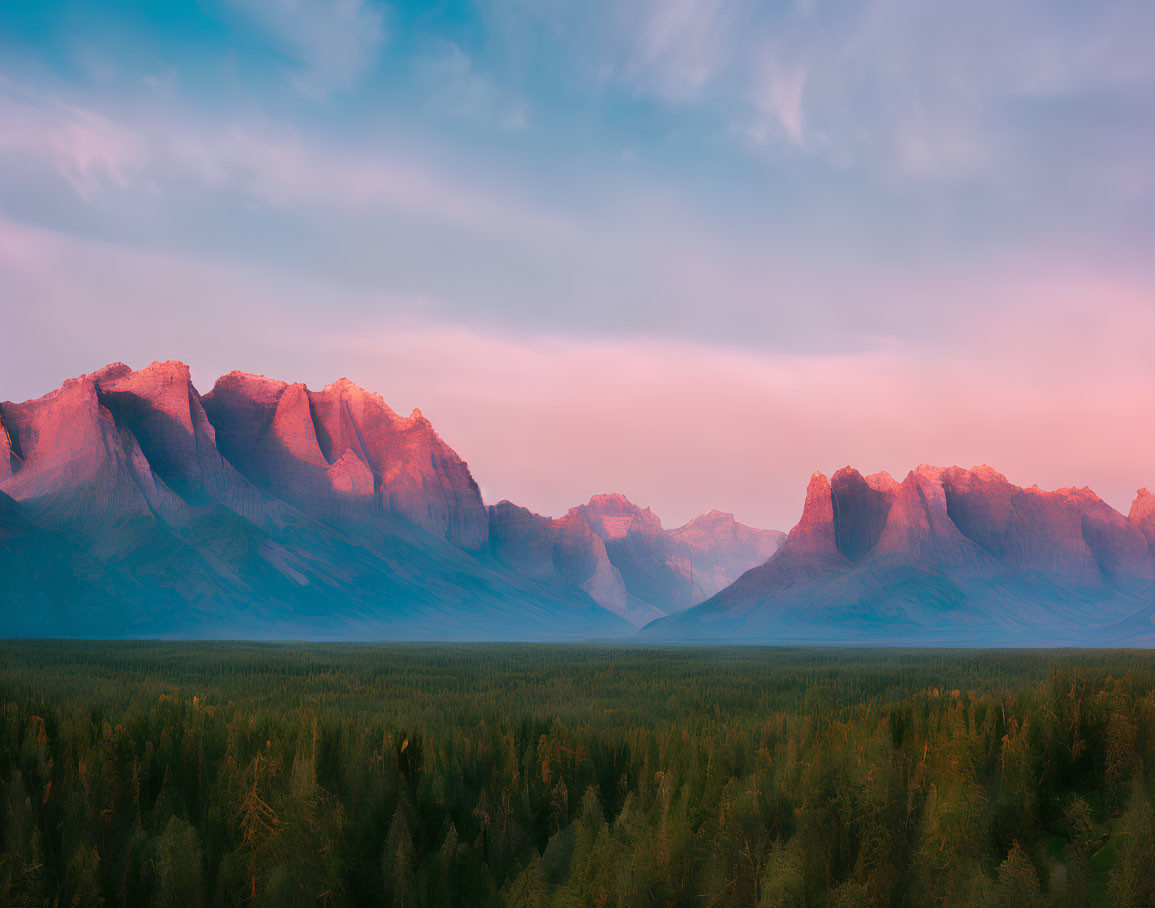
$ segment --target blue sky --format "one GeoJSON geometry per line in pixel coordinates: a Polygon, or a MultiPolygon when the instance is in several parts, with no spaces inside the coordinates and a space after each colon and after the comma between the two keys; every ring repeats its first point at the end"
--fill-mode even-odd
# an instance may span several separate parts
{"type": "Polygon", "coordinates": [[[473,465],[489,498],[510,497],[550,514],[605,489],[627,492],[673,523],[717,505],[755,523],[788,526],[810,470],[851,464],[903,474],[920,461],[992,462],[1023,483],[1092,485],[1123,509],[1136,485],[1154,482],[1150,410],[1155,169],[1155,4],[1137,2],[863,0],[859,2],[494,2],[411,5],[353,0],[206,0],[190,3],[0,3],[0,299],[8,326],[0,338],[0,399],[25,399],[111,360],[186,359],[205,392],[217,374],[237,367],[320,385],[346,373],[405,409],[418,405],[473,465]]]}

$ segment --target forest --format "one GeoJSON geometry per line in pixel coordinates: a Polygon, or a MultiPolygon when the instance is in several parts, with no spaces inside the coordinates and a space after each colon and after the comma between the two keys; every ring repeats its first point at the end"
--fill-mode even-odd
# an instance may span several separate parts
{"type": "Polygon", "coordinates": [[[1154,905],[1155,895],[1155,653],[1138,651],[1016,651],[756,648],[634,648],[588,645],[365,645],[154,642],[8,641],[0,647],[0,905],[342,905],[1154,905]]]}

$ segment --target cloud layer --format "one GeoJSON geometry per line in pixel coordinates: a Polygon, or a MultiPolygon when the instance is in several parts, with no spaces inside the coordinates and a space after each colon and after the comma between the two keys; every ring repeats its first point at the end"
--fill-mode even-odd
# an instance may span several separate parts
{"type": "Polygon", "coordinates": [[[667,0],[626,4],[492,0],[435,7],[357,0],[175,0],[131,18],[49,2],[0,8],[0,398],[28,398],[111,360],[186,359],[201,383],[240,367],[323,385],[342,373],[380,391],[401,410],[419,405],[472,464],[490,498],[508,497],[551,514],[607,488],[626,492],[674,523],[715,506],[755,523],[789,526],[809,472],[853,464],[900,473],[921,461],[995,464],[1020,483],[1089,483],[1122,508],[1136,486],[1155,482],[1150,454],[1155,220],[1155,67],[1146,42],[1155,22],[1152,4],[985,0],[947,7],[910,0],[811,0],[767,5],[736,0],[667,0]]]}
{"type": "Polygon", "coordinates": [[[357,308],[381,314],[354,318],[327,307],[327,289],[269,273],[131,252],[3,222],[0,227],[0,279],[21,303],[12,309],[2,376],[6,397],[37,396],[69,376],[119,359],[138,367],[158,358],[187,360],[202,392],[220,375],[237,367],[321,387],[343,374],[380,393],[400,412],[418,405],[470,464],[490,502],[506,497],[553,515],[599,491],[617,490],[655,508],[669,526],[717,506],[759,526],[789,527],[797,517],[806,479],[815,468],[831,471],[846,464],[901,474],[919,463],[993,463],[1022,485],[1090,485],[1123,510],[1138,486],[1155,482],[1149,453],[1155,445],[1155,424],[1148,418],[1155,365],[1146,353],[1155,322],[1145,294],[1066,273],[1038,285],[1033,277],[1009,289],[998,319],[958,325],[959,347],[949,351],[898,347],[888,351],[818,355],[762,354],[689,341],[640,337],[588,338],[486,331],[402,314],[413,302],[371,293],[357,308]],[[16,372],[16,344],[49,352],[53,380],[16,372]],[[1114,317],[1090,320],[1081,315],[1085,298],[1097,299],[1114,317]],[[120,316],[115,334],[96,346],[113,305],[120,316]],[[56,316],[79,296],[89,305],[65,322],[56,316]]]}

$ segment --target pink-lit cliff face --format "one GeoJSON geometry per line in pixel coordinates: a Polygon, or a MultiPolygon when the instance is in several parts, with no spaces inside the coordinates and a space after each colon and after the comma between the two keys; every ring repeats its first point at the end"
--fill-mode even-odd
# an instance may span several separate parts
{"type": "Polygon", "coordinates": [[[1155,547],[1150,540],[1153,508],[1150,494],[1142,490],[1127,517],[1112,508],[1088,488],[1050,490],[1017,487],[989,466],[943,468],[920,464],[900,484],[884,474],[865,478],[849,466],[838,471],[831,482],[816,472],[808,485],[802,516],[776,554],[706,602],[677,617],[654,624],[644,631],[651,639],[909,641],[960,640],[988,644],[1010,641],[1082,643],[1114,640],[1122,632],[1147,645],[1155,641],[1155,629],[1147,619],[1155,574],[1155,547]]]}
{"type": "Polygon", "coordinates": [[[234,371],[220,379],[204,400],[206,412],[217,430],[221,451],[253,481],[308,511],[364,519],[377,511],[392,512],[467,549],[484,546],[489,529],[480,493],[463,461],[444,444],[418,410],[406,419],[397,415],[377,396],[344,379],[314,393],[301,384],[291,384],[234,371]]]}
{"type": "Polygon", "coordinates": [[[375,637],[379,638],[542,639],[625,634],[631,627],[588,595],[551,589],[541,578],[502,568],[484,552],[490,523],[469,470],[418,412],[400,418],[377,397],[344,380],[313,393],[304,386],[234,371],[202,399],[182,362],[156,362],[137,372],[119,363],[66,382],[60,389],[33,401],[0,403],[6,469],[0,478],[0,625],[15,634],[375,637]]]}
{"type": "Polygon", "coordinates": [[[0,592],[0,622],[37,631],[133,632],[133,627],[185,633],[266,632],[342,633],[357,620],[380,635],[562,638],[594,629],[611,636],[698,603],[773,553],[783,534],[747,527],[716,510],[668,533],[654,513],[619,494],[600,494],[555,520],[505,502],[486,510],[469,469],[418,411],[401,418],[380,397],[343,378],[315,392],[303,385],[236,371],[224,375],[202,399],[185,364],[169,360],[135,371],[120,362],[66,382],[58,391],[29,402],[0,404],[6,470],[0,477],[0,531],[7,542],[0,559],[18,578],[0,592]],[[47,613],[7,614],[5,601],[47,598],[47,613]],[[30,590],[43,570],[58,574],[60,590],[30,590]]]}
{"type": "Polygon", "coordinates": [[[1128,515],[1129,520],[1144,533],[1153,552],[1155,552],[1155,494],[1145,488],[1141,488],[1133,502],[1128,515]]]}
{"type": "Polygon", "coordinates": [[[109,410],[100,402],[98,389],[101,378],[127,373],[127,367],[111,367],[109,371],[70,380],[58,390],[33,401],[3,405],[3,421],[19,460],[19,469],[2,483],[5,493],[26,504],[32,517],[45,517],[61,528],[87,538],[100,547],[150,520],[155,512],[178,524],[186,519],[181,501],[153,471],[134,436],[121,435],[109,410]]]}

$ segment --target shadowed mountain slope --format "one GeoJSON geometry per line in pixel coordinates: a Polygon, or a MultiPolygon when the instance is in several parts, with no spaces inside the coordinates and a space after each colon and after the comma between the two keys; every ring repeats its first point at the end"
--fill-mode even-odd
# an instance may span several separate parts
{"type": "Polygon", "coordinates": [[[469,470],[419,413],[400,418],[378,397],[343,379],[319,392],[245,373],[231,373],[202,399],[182,363],[166,362],[134,372],[120,363],[75,379],[36,401],[0,404],[4,456],[0,456],[0,558],[5,580],[0,592],[0,635],[36,635],[427,639],[562,639],[623,636],[631,626],[583,593],[560,596],[547,585],[509,570],[488,554],[488,516],[469,470]]]}

